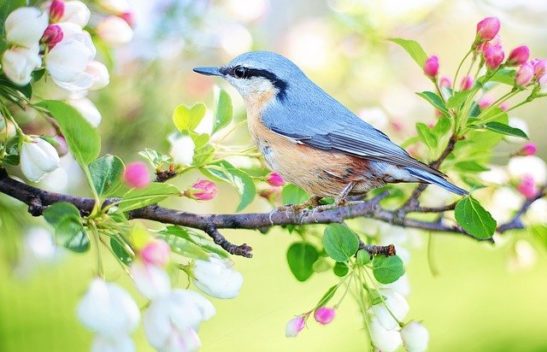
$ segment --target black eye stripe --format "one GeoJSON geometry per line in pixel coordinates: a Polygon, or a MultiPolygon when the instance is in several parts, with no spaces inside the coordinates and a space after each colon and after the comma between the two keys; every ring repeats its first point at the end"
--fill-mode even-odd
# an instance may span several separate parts
{"type": "Polygon", "coordinates": [[[234,67],[225,67],[220,69],[220,72],[225,75],[230,75],[230,76],[242,79],[249,79],[253,77],[260,77],[264,78],[268,80],[279,90],[278,97],[279,99],[284,100],[286,97],[286,91],[288,87],[288,83],[280,78],[275,74],[267,70],[261,69],[252,68],[240,66],[236,66],[234,67]],[[239,69],[243,69],[245,73],[241,76],[238,76],[235,71],[239,69]]]}

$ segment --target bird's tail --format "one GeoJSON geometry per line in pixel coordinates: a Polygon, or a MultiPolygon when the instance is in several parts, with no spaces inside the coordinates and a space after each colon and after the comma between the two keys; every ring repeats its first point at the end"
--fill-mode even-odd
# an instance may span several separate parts
{"type": "Polygon", "coordinates": [[[458,195],[467,195],[468,193],[467,191],[451,183],[447,180],[441,176],[431,173],[426,170],[410,167],[406,168],[411,175],[419,179],[428,183],[437,185],[449,191],[458,195]]]}

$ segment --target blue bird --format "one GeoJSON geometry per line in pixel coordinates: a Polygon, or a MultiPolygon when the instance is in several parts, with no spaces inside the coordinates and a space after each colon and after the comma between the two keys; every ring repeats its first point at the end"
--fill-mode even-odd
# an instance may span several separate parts
{"type": "Polygon", "coordinates": [[[441,172],[413,158],[403,149],[391,141],[388,136],[362,120],[309,79],[297,65],[281,55],[272,52],[256,51],[242,54],[223,67],[198,67],[193,69],[197,73],[222,77],[238,90],[246,103],[248,125],[251,136],[271,169],[278,172],[287,180],[301,187],[310,194],[319,197],[333,196],[342,201],[349,195],[364,195],[370,190],[389,183],[414,182],[434,184],[458,195],[464,195],[468,192],[449,182],[441,172]]]}

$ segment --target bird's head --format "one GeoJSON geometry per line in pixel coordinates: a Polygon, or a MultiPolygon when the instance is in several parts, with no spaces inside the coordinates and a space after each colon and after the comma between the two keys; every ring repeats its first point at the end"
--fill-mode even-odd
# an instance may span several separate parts
{"type": "Polygon", "coordinates": [[[266,94],[273,95],[281,101],[285,100],[292,84],[298,84],[300,80],[305,79],[305,76],[299,68],[292,62],[288,59],[276,53],[264,51],[253,51],[238,56],[226,65],[222,67],[197,67],[192,70],[201,74],[219,76],[225,79],[236,88],[245,100],[253,100],[266,94]]]}

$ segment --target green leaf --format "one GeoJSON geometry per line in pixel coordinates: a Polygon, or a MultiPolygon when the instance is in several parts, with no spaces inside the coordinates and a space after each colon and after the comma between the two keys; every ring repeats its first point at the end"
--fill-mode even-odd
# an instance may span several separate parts
{"type": "Polygon", "coordinates": [[[219,93],[217,104],[214,124],[213,129],[213,134],[219,130],[225,127],[231,122],[233,115],[233,108],[231,99],[229,95],[225,90],[221,89],[219,93]]]}
{"type": "Polygon", "coordinates": [[[345,263],[341,262],[336,262],[334,268],[333,266],[333,271],[336,276],[342,277],[346,276],[349,271],[349,269],[347,265],[345,263]]]}
{"type": "Polygon", "coordinates": [[[357,252],[356,261],[357,259],[357,264],[363,266],[368,264],[371,260],[371,256],[369,252],[363,249],[362,249],[357,252]]]}
{"type": "Polygon", "coordinates": [[[520,129],[512,127],[508,125],[499,122],[493,121],[485,124],[485,127],[489,130],[493,131],[497,133],[511,136],[515,136],[523,138],[528,139],[528,137],[525,132],[520,129]]]}
{"type": "Polygon", "coordinates": [[[425,62],[427,59],[427,55],[419,43],[415,41],[401,38],[390,38],[389,40],[401,46],[412,58],[419,66],[423,69],[425,62]]]}
{"type": "Polygon", "coordinates": [[[424,99],[437,109],[446,114],[448,113],[447,107],[440,96],[433,92],[427,91],[423,91],[425,92],[416,93],[416,94],[424,99]]]}
{"type": "Polygon", "coordinates": [[[228,258],[229,256],[225,250],[216,244],[208,237],[206,238],[198,233],[187,228],[176,226],[168,226],[160,232],[160,236],[173,246],[174,250],[178,251],[182,254],[196,258],[204,258],[203,253],[204,251],[206,256],[208,253],[213,253],[223,258],[228,258]],[[185,240],[186,242],[179,242],[177,238],[185,240]],[[196,246],[190,246],[187,242],[196,246]]]}
{"type": "Polygon", "coordinates": [[[214,164],[208,165],[204,170],[219,179],[235,186],[241,197],[240,202],[237,207],[236,211],[241,211],[252,202],[256,195],[256,188],[252,178],[245,172],[235,167],[227,161],[221,161],[214,164]]]}
{"type": "Polygon", "coordinates": [[[421,122],[417,122],[419,123],[416,123],[416,128],[419,136],[422,141],[431,149],[432,149],[436,148],[438,144],[436,136],[432,133],[430,127],[425,124],[421,122]]]}
{"type": "Polygon", "coordinates": [[[80,212],[73,204],[65,202],[59,202],[50,206],[44,211],[43,216],[48,223],[54,227],[56,241],[69,250],[80,253],[88,250],[90,245],[89,243],[89,239],[80,220],[80,212]]]}
{"type": "Polygon", "coordinates": [[[373,275],[377,281],[383,284],[388,284],[396,281],[403,275],[405,271],[403,263],[399,256],[386,256],[378,255],[380,256],[375,256],[372,262],[373,268],[373,275]]]}
{"type": "Polygon", "coordinates": [[[301,204],[307,201],[309,197],[307,193],[301,188],[293,184],[286,184],[282,190],[282,203],[285,205],[294,205],[301,204]]]}
{"type": "Polygon", "coordinates": [[[460,108],[467,99],[472,90],[466,90],[464,91],[460,91],[451,96],[448,100],[446,104],[447,108],[460,108]]]}
{"type": "Polygon", "coordinates": [[[334,296],[338,289],[339,285],[333,285],[333,286],[329,288],[326,292],[321,298],[316,305],[316,308],[322,307],[326,305],[334,296]]]}
{"type": "Polygon", "coordinates": [[[515,82],[516,70],[513,69],[503,68],[497,71],[490,79],[490,81],[498,82],[512,86],[516,83],[515,82]]]}
{"type": "Polygon", "coordinates": [[[50,206],[43,212],[43,216],[46,221],[53,226],[55,226],[66,219],[76,219],[79,221],[80,217],[80,213],[78,209],[72,204],[67,202],[60,202],[54,204],[50,206]]]}
{"type": "Polygon", "coordinates": [[[113,155],[107,154],[92,162],[89,166],[90,173],[96,190],[100,196],[107,196],[113,193],[120,185],[122,176],[124,169],[124,165],[121,159],[113,155]]]}
{"type": "Polygon", "coordinates": [[[308,243],[303,242],[299,242],[291,245],[287,252],[287,259],[290,270],[297,280],[302,282],[307,280],[313,273],[313,265],[315,261],[319,258],[319,254],[316,248],[308,243]]]}
{"type": "Polygon", "coordinates": [[[80,165],[87,165],[98,157],[100,150],[100,137],[96,129],[89,124],[75,108],[61,101],[47,100],[41,102],[37,105],[48,110],[52,116],[57,122],[71,152],[80,165]]]}
{"type": "Polygon", "coordinates": [[[129,252],[128,251],[124,245],[124,243],[122,239],[118,238],[118,236],[113,236],[110,240],[110,245],[113,252],[119,260],[123,263],[127,265],[131,263],[133,260],[133,254],[129,252]]]}
{"type": "Polygon", "coordinates": [[[144,207],[153,204],[155,204],[165,199],[170,196],[179,195],[180,193],[177,187],[166,183],[158,183],[154,182],[145,188],[137,188],[129,190],[117,204],[119,212],[125,212],[144,207]]]}
{"type": "Polygon", "coordinates": [[[325,229],[323,237],[323,243],[326,253],[333,259],[338,262],[345,262],[353,256],[357,251],[359,247],[359,240],[356,234],[344,224],[330,224],[325,229]]]}
{"type": "Polygon", "coordinates": [[[462,170],[462,171],[473,172],[480,172],[487,171],[490,169],[475,161],[463,161],[461,162],[457,162],[455,165],[456,168],[462,170]]]}
{"type": "Polygon", "coordinates": [[[496,227],[496,222],[488,211],[483,208],[477,200],[469,196],[461,199],[456,205],[455,212],[456,221],[466,232],[479,239],[486,239],[491,238],[495,231],[496,227]]]}
{"type": "Polygon", "coordinates": [[[206,111],[206,105],[199,103],[189,108],[182,104],[176,107],[172,115],[172,119],[176,127],[179,131],[184,132],[193,131],[199,124],[205,115],[206,111]]]}

